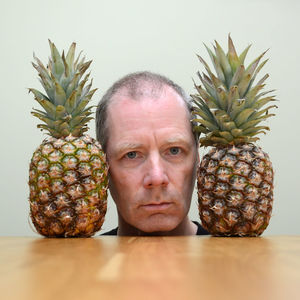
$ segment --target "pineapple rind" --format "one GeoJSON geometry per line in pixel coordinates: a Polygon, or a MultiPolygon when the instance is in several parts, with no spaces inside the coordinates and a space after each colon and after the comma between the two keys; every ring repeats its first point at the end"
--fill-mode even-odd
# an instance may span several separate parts
{"type": "Polygon", "coordinates": [[[212,148],[209,153],[204,156],[198,171],[198,178],[197,182],[198,188],[199,212],[202,226],[214,236],[257,236],[261,235],[268,225],[272,213],[273,197],[273,170],[272,165],[267,154],[258,147],[252,144],[242,144],[223,147],[212,148]]]}
{"type": "Polygon", "coordinates": [[[29,178],[30,194],[30,208],[31,218],[36,229],[41,234],[48,237],[88,237],[99,231],[103,223],[106,211],[107,199],[107,168],[104,154],[99,143],[87,135],[78,138],[71,135],[64,139],[49,138],[45,140],[33,154],[30,166],[29,178]]]}

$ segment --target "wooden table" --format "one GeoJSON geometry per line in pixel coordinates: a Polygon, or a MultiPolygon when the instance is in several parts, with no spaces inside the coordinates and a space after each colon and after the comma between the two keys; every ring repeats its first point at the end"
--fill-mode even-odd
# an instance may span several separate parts
{"type": "Polygon", "coordinates": [[[14,237],[0,237],[0,300],[16,300],[80,299],[85,300],[128,299],[134,300],[179,299],[257,299],[261,300],[272,299],[300,299],[300,236],[285,236],[250,238],[181,237],[103,237],[80,239],[57,239],[14,237]]]}

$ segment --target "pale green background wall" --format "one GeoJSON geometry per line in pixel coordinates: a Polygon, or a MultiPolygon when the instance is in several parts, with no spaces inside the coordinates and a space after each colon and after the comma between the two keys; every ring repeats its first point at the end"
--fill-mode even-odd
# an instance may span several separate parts
{"type": "MultiPolygon", "coordinates": [[[[99,88],[92,101],[95,105],[108,87],[116,80],[127,73],[140,70],[149,70],[166,75],[183,86],[189,94],[193,92],[192,77],[196,78],[195,73],[201,67],[197,60],[195,53],[199,53],[208,59],[202,42],[209,44],[216,39],[225,46],[228,32],[230,32],[238,50],[242,50],[250,43],[254,43],[250,52],[251,60],[264,50],[270,48],[267,56],[271,58],[264,70],[270,73],[270,78],[267,82],[269,89],[276,88],[279,107],[276,117],[267,122],[272,130],[267,136],[263,136],[260,145],[270,154],[275,170],[275,199],[272,219],[265,234],[300,234],[299,157],[299,124],[300,98],[299,94],[300,22],[300,6],[298,0],[258,0],[254,1],[214,0],[207,1],[193,0],[156,0],[146,1],[138,0],[116,1],[43,0],[7,1],[1,0],[0,21],[1,45],[0,44],[1,124],[1,165],[0,178],[1,190],[0,235],[35,235],[30,228],[28,220],[28,189],[27,184],[28,166],[32,153],[45,136],[35,127],[37,122],[30,114],[31,108],[36,105],[32,96],[27,94],[26,87],[40,88],[35,71],[31,65],[33,50],[44,62],[49,55],[48,38],[55,42],[59,49],[68,48],[72,41],[76,41],[89,59],[93,59],[92,72],[94,79],[94,86],[99,88]]],[[[115,207],[109,198],[109,210],[102,230],[108,230],[117,224],[115,207]]],[[[196,201],[194,197],[191,213],[192,219],[198,219],[196,201]]],[[[93,136],[95,127],[93,122],[89,133],[93,136]]]]}

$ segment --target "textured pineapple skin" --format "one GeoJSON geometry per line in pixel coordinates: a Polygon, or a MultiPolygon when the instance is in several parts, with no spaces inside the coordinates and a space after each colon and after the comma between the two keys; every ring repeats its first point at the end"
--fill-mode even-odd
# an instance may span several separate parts
{"type": "Polygon", "coordinates": [[[77,137],[69,136],[61,139],[51,138],[44,140],[33,154],[30,165],[29,175],[30,201],[30,213],[31,219],[38,233],[47,237],[88,237],[100,230],[104,220],[107,204],[107,166],[104,154],[99,143],[87,135],[77,137]]]}
{"type": "Polygon", "coordinates": [[[272,164],[267,154],[259,147],[252,144],[243,144],[235,146],[231,145],[212,148],[203,158],[198,169],[197,183],[198,189],[199,214],[203,227],[215,236],[257,236],[261,235],[268,225],[271,216],[273,201],[273,171],[272,164]]]}

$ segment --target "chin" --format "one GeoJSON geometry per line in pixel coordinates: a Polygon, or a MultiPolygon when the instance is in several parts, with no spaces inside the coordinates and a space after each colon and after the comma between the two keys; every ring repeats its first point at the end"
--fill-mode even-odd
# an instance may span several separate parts
{"type": "Polygon", "coordinates": [[[167,232],[174,230],[180,223],[180,222],[181,221],[176,218],[163,218],[163,220],[162,221],[160,217],[160,220],[148,220],[148,222],[144,222],[135,227],[142,231],[146,233],[167,232]]]}

